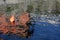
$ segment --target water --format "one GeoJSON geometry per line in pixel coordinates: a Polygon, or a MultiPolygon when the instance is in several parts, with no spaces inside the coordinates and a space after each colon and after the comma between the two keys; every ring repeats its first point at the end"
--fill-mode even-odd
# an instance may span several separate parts
{"type": "Polygon", "coordinates": [[[34,32],[33,36],[31,36],[30,40],[60,40],[60,30],[59,32],[60,28],[60,20],[59,22],[60,18],[59,16],[51,16],[53,15],[48,16],[44,15],[40,16],[38,15],[37,17],[39,18],[35,19],[34,32]]]}
{"type": "Polygon", "coordinates": [[[0,38],[2,38],[6,40],[60,40],[60,16],[55,16],[49,15],[51,16],[43,15],[32,14],[31,17],[34,19],[30,21],[32,21],[32,25],[30,26],[30,30],[34,29],[34,31],[30,38],[22,38],[15,35],[9,35],[11,36],[5,35],[0,34],[0,38]]]}

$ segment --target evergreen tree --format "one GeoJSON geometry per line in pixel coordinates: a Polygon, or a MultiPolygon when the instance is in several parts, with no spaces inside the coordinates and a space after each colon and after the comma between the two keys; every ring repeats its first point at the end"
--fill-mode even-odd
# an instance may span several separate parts
{"type": "Polygon", "coordinates": [[[33,5],[27,5],[27,12],[29,13],[33,12],[33,5]]]}

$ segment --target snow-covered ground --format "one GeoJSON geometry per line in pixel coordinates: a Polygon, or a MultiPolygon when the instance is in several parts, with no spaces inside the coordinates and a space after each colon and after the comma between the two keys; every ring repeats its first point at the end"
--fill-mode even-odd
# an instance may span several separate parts
{"type": "Polygon", "coordinates": [[[34,21],[43,22],[47,22],[53,24],[60,24],[60,15],[56,16],[57,15],[44,15],[34,14],[30,14],[31,16],[34,20],[34,21]]]}

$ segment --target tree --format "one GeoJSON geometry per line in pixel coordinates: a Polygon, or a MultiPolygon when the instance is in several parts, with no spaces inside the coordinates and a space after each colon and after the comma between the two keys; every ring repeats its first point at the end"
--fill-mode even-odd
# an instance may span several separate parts
{"type": "Polygon", "coordinates": [[[53,12],[51,13],[56,14],[60,14],[60,10],[59,12],[60,8],[59,9],[60,5],[59,7],[60,4],[57,0],[55,6],[56,9],[51,11],[53,12]]]}
{"type": "Polygon", "coordinates": [[[7,7],[6,12],[10,12],[11,11],[11,7],[7,7]]]}
{"type": "Polygon", "coordinates": [[[41,12],[40,7],[42,6],[38,5],[36,9],[35,13],[40,13],[41,12]]]}
{"type": "Polygon", "coordinates": [[[33,12],[33,5],[27,5],[27,12],[29,13],[33,12]]]}
{"type": "Polygon", "coordinates": [[[2,0],[5,2],[7,0],[2,0]]]}
{"type": "Polygon", "coordinates": [[[56,14],[60,14],[60,12],[59,9],[60,11],[59,6],[60,4],[57,0],[56,3],[56,14]]]}

